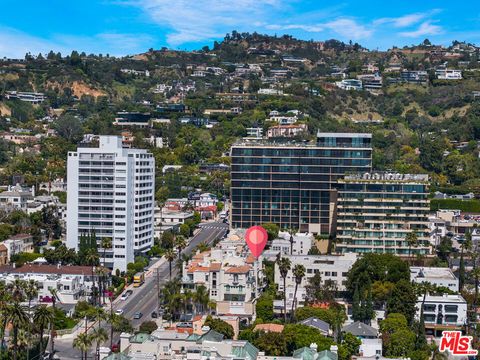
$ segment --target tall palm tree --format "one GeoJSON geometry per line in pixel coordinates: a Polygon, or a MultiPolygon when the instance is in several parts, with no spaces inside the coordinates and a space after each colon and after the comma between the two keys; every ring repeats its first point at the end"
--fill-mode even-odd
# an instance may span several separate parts
{"type": "Polygon", "coordinates": [[[8,314],[8,320],[11,324],[13,329],[13,360],[16,360],[18,355],[18,334],[20,329],[29,326],[30,323],[26,307],[20,304],[20,303],[16,301],[9,307],[8,314]]]}
{"type": "Polygon", "coordinates": [[[0,355],[3,354],[4,345],[5,341],[5,331],[8,321],[8,315],[9,305],[12,300],[12,295],[10,292],[6,291],[6,287],[4,283],[0,283],[0,355]]]}
{"type": "Polygon", "coordinates": [[[193,296],[197,307],[200,309],[200,314],[204,314],[208,304],[209,300],[209,296],[208,289],[203,285],[199,285],[196,289],[196,290],[193,296]]]}
{"type": "Polygon", "coordinates": [[[178,252],[178,256],[180,259],[181,252],[186,246],[187,245],[186,240],[183,235],[176,235],[174,242],[174,245],[178,252]]]}
{"type": "Polygon", "coordinates": [[[92,341],[96,342],[95,343],[95,359],[99,359],[100,356],[99,351],[100,346],[102,343],[107,341],[109,337],[108,336],[107,331],[103,328],[98,328],[93,331],[91,335],[92,341]]]}
{"type": "Polygon", "coordinates": [[[283,309],[284,319],[285,324],[287,320],[286,298],[286,278],[288,274],[288,272],[291,268],[291,262],[289,258],[279,257],[277,259],[277,266],[278,264],[280,274],[283,280],[283,290],[284,294],[283,295],[284,305],[283,309]]]}
{"type": "Polygon", "coordinates": [[[409,248],[408,255],[410,263],[411,261],[411,251],[412,247],[416,247],[418,244],[418,237],[416,233],[414,232],[410,232],[405,236],[405,240],[409,248]]]}
{"type": "Polygon", "coordinates": [[[7,291],[9,291],[12,295],[12,300],[20,302],[24,301],[25,297],[25,291],[24,293],[25,287],[25,283],[24,281],[19,279],[15,279],[15,280],[7,285],[7,291]]]}
{"type": "Polygon", "coordinates": [[[30,312],[31,307],[31,303],[33,299],[35,299],[38,295],[38,286],[37,282],[31,279],[29,281],[25,283],[24,288],[24,292],[26,296],[28,299],[28,306],[30,312]]]}
{"type": "Polygon", "coordinates": [[[188,308],[193,298],[193,293],[189,289],[185,289],[182,295],[182,300],[184,308],[184,315],[186,315],[188,310],[188,308]]]}
{"type": "Polygon", "coordinates": [[[94,309],[93,307],[91,314],[94,319],[98,322],[98,328],[101,328],[101,324],[102,320],[106,320],[107,318],[106,314],[104,309],[100,307],[95,307],[94,309]]]}
{"type": "Polygon", "coordinates": [[[298,231],[294,229],[291,228],[287,230],[290,236],[289,240],[290,244],[290,255],[293,255],[293,249],[294,239],[293,235],[295,235],[298,231]]]}
{"type": "MultiPolygon", "coordinates": [[[[101,247],[103,250],[103,257],[102,255],[103,261],[103,268],[101,268],[101,276],[103,288],[105,287],[105,277],[107,273],[106,268],[106,253],[107,249],[111,249],[113,245],[112,244],[112,239],[108,237],[106,237],[101,239],[101,247]]],[[[103,303],[105,303],[105,289],[103,289],[102,294],[103,303]]]]}
{"type": "MultiPolygon", "coordinates": [[[[52,357],[55,352],[54,338],[55,330],[55,322],[51,320],[50,325],[50,357],[52,357]]],[[[49,290],[52,296],[52,309],[53,315],[55,318],[56,308],[56,303],[58,298],[56,289],[53,288],[49,290]]]]}
{"type": "Polygon", "coordinates": [[[166,259],[169,263],[169,274],[170,282],[172,279],[172,263],[175,259],[176,258],[176,254],[173,249],[167,249],[164,255],[166,259]]]}
{"type": "Polygon", "coordinates": [[[97,264],[98,266],[99,257],[97,252],[96,249],[88,249],[86,253],[85,259],[86,263],[90,266],[92,266],[92,295],[93,305],[97,305],[97,290],[95,285],[95,281],[96,275],[95,273],[96,269],[97,264]]]}
{"type": "Polygon", "coordinates": [[[40,346],[40,354],[43,355],[44,351],[43,342],[44,332],[47,327],[54,321],[54,315],[52,311],[46,305],[40,305],[35,308],[35,311],[33,317],[33,322],[39,334],[40,346]]]}
{"type": "Polygon", "coordinates": [[[87,355],[88,351],[91,347],[92,343],[92,337],[87,333],[81,333],[77,335],[77,336],[73,341],[73,347],[81,351],[81,359],[83,360],[83,359],[87,360],[87,355]]]}
{"type": "Polygon", "coordinates": [[[98,279],[99,295],[99,304],[101,299],[103,305],[104,304],[105,304],[106,280],[106,275],[109,271],[104,267],[97,267],[95,270],[95,275],[96,275],[98,279]]]}
{"type": "Polygon", "coordinates": [[[293,320],[294,315],[294,311],[297,303],[296,298],[298,287],[301,283],[305,275],[306,270],[304,266],[300,264],[296,264],[293,268],[292,272],[295,280],[295,284],[294,295],[292,304],[291,315],[291,319],[293,320]]]}

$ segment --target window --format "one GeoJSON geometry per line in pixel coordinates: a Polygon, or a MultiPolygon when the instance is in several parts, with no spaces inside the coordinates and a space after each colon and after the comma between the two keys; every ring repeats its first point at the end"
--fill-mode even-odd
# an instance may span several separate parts
{"type": "Polygon", "coordinates": [[[456,323],[458,318],[457,315],[446,315],[445,318],[445,322],[448,323],[456,323]]]}
{"type": "Polygon", "coordinates": [[[434,304],[424,304],[424,311],[427,312],[435,312],[436,309],[436,305],[434,304]]]}
{"type": "Polygon", "coordinates": [[[456,305],[445,305],[445,312],[448,313],[457,313],[458,309],[458,306],[456,305]]]}

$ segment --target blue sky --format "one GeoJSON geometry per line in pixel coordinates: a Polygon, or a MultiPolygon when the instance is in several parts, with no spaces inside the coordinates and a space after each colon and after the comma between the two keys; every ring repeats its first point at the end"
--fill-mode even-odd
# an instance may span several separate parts
{"type": "Polygon", "coordinates": [[[355,41],[371,49],[387,49],[394,45],[400,46],[418,43],[428,37],[433,43],[448,44],[454,39],[480,44],[480,6],[477,1],[411,0],[384,1],[277,0],[71,0],[0,0],[0,57],[23,57],[27,50],[34,54],[45,53],[52,49],[66,54],[74,49],[91,53],[118,55],[133,54],[164,46],[175,49],[197,49],[221,39],[232,30],[264,33],[281,35],[286,33],[302,39],[324,40],[334,38],[344,41],[355,41]]]}

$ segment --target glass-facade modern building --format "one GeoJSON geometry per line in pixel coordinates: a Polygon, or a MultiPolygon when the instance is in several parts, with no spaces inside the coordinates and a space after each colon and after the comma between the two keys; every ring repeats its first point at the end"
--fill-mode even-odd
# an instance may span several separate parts
{"type": "Polygon", "coordinates": [[[337,185],[338,192],[337,207],[337,216],[336,251],[340,253],[354,252],[359,253],[390,253],[402,255],[415,254],[427,254],[431,252],[428,223],[429,206],[428,191],[429,182],[428,175],[383,173],[363,173],[348,175],[343,179],[339,179],[337,185]],[[408,233],[415,233],[417,237],[417,243],[410,247],[406,240],[408,233]]]}
{"type": "Polygon", "coordinates": [[[317,233],[327,234],[331,232],[331,227],[334,216],[334,207],[337,192],[333,189],[337,179],[342,178],[346,173],[371,171],[372,160],[371,134],[349,133],[318,133],[316,144],[293,143],[279,144],[252,140],[233,145],[231,149],[231,223],[234,228],[247,228],[254,225],[273,222],[284,228],[290,228],[317,233]]]}

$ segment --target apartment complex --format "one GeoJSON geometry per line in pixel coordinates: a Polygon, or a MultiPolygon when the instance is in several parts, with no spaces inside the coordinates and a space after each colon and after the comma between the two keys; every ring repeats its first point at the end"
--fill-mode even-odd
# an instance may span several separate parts
{"type": "Polygon", "coordinates": [[[337,214],[337,239],[336,250],[340,253],[354,252],[359,253],[375,252],[408,255],[410,251],[414,254],[425,254],[430,253],[431,248],[429,240],[429,224],[428,175],[397,174],[376,172],[374,173],[363,173],[348,175],[338,180],[337,187],[338,191],[337,214]],[[418,240],[416,244],[410,248],[406,240],[406,236],[410,233],[416,233],[418,240]]]}
{"type": "MultiPolygon", "coordinates": [[[[99,147],[80,147],[74,152],[69,152],[67,169],[68,175],[67,222],[67,246],[78,250],[79,240],[82,234],[95,233],[100,248],[102,238],[112,238],[112,249],[106,249],[106,266],[125,271],[128,263],[134,261],[135,254],[148,251],[153,244],[154,234],[154,159],[152,154],[145,150],[126,148],[122,148],[122,138],[114,136],[99,136],[99,147]]],[[[103,249],[98,253],[103,254],[103,249]]]]}
{"type": "MultiPolygon", "coordinates": [[[[304,266],[306,270],[305,275],[297,289],[296,297],[294,298],[296,283],[291,269],[286,276],[286,292],[283,287],[283,282],[278,265],[276,263],[274,275],[275,283],[278,284],[278,290],[286,293],[287,303],[287,310],[291,308],[295,300],[295,306],[303,306],[306,298],[306,288],[310,278],[320,273],[322,284],[330,284],[338,291],[343,293],[346,289],[347,273],[356,261],[358,256],[355,252],[341,255],[289,255],[283,256],[290,260],[292,269],[299,264],[304,266]]],[[[280,313],[284,307],[283,300],[274,300],[274,311],[280,313]]]]}
{"type": "Polygon", "coordinates": [[[233,145],[231,149],[232,164],[231,169],[231,223],[233,228],[247,228],[253,225],[272,222],[283,228],[294,228],[301,232],[322,233],[330,233],[333,220],[336,195],[334,188],[336,181],[347,173],[371,171],[372,159],[371,134],[351,133],[321,133],[317,134],[317,144],[289,143],[280,145],[271,142],[247,141],[233,145]]]}

